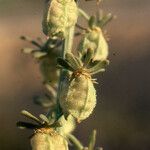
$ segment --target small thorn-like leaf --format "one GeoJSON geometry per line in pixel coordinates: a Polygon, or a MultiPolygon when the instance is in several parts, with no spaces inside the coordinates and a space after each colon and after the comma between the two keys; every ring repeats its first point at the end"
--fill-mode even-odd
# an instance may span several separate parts
{"type": "Polygon", "coordinates": [[[26,54],[31,54],[33,52],[38,51],[40,50],[36,50],[32,48],[24,48],[23,47],[22,52],[26,54]]]}
{"type": "MultiPolygon", "coordinates": [[[[100,70],[94,71],[91,73],[90,74],[92,75],[102,72],[102,73],[105,72],[105,69],[98,69],[100,70]]],[[[97,82],[93,82],[96,83],[97,85],[97,82]]]]}
{"type": "Polygon", "coordinates": [[[61,58],[57,58],[57,63],[64,68],[73,72],[74,71],[76,70],[73,68],[72,67],[67,61],[61,58]]]}
{"type": "Polygon", "coordinates": [[[39,126],[34,124],[20,121],[18,122],[16,123],[18,124],[16,124],[18,128],[23,129],[34,129],[39,127],[39,126]]]}
{"type": "Polygon", "coordinates": [[[36,117],[29,112],[25,110],[23,110],[22,109],[21,114],[31,119],[40,124],[41,124],[41,121],[36,117]]]}
{"type": "Polygon", "coordinates": [[[104,61],[99,61],[96,65],[88,69],[88,71],[92,74],[90,75],[95,74],[98,72],[104,72],[105,71],[105,67],[109,64],[109,61],[107,60],[102,60],[104,61]]]}
{"type": "Polygon", "coordinates": [[[39,117],[40,117],[42,121],[47,122],[45,123],[49,124],[49,120],[44,114],[40,114],[39,117]]]}
{"type": "Polygon", "coordinates": [[[34,51],[33,50],[32,54],[35,58],[39,59],[47,55],[47,53],[46,52],[34,51]]]}
{"type": "Polygon", "coordinates": [[[76,70],[81,67],[80,63],[76,60],[75,56],[71,53],[66,53],[65,59],[66,57],[67,62],[69,62],[69,63],[72,67],[73,68],[76,70]]]}
{"type": "Polygon", "coordinates": [[[74,58],[76,59],[76,60],[80,66],[80,67],[83,66],[83,63],[80,58],[82,57],[79,56],[74,58]]]}
{"type": "Polygon", "coordinates": [[[92,49],[88,49],[86,55],[85,56],[84,63],[84,67],[88,65],[93,57],[94,55],[94,51],[92,49]]]}
{"type": "Polygon", "coordinates": [[[101,18],[98,22],[98,26],[102,28],[106,25],[112,20],[114,16],[110,13],[108,14],[103,16],[102,19],[101,18]]]}
{"type": "Polygon", "coordinates": [[[89,24],[88,22],[90,28],[92,29],[96,24],[96,17],[95,16],[91,16],[89,20],[89,24]]]}
{"type": "Polygon", "coordinates": [[[46,108],[51,107],[54,105],[53,100],[49,98],[46,96],[35,96],[33,99],[34,103],[41,106],[46,108]]]}
{"type": "Polygon", "coordinates": [[[46,87],[54,99],[55,97],[56,99],[57,94],[55,89],[50,85],[49,84],[45,84],[46,87]]]}
{"type": "Polygon", "coordinates": [[[93,131],[90,137],[89,142],[88,150],[94,150],[95,145],[96,141],[96,130],[93,130],[93,131]]]}
{"type": "Polygon", "coordinates": [[[75,146],[77,150],[83,150],[84,146],[83,145],[74,135],[70,134],[67,135],[69,139],[73,144],[75,146]]]}
{"type": "Polygon", "coordinates": [[[19,37],[23,40],[27,41],[31,43],[41,49],[42,48],[40,44],[37,42],[33,40],[29,37],[25,36],[24,36],[19,37]]]}

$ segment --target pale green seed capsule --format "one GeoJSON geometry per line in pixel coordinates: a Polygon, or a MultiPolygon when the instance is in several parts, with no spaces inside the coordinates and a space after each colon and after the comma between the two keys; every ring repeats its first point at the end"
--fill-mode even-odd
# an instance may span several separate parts
{"type": "Polygon", "coordinates": [[[101,29],[97,27],[94,28],[94,29],[87,31],[87,32],[79,45],[79,51],[84,54],[86,53],[87,49],[91,49],[94,50],[94,56],[93,60],[95,61],[96,60],[100,61],[98,60],[106,60],[108,56],[108,45],[105,39],[101,29]]]}
{"type": "Polygon", "coordinates": [[[47,4],[45,11],[42,26],[43,24],[43,32],[48,36],[54,36],[65,37],[67,33],[68,29],[75,25],[77,21],[78,11],[78,10],[77,6],[74,0],[53,0],[47,4]]]}
{"type": "Polygon", "coordinates": [[[32,150],[68,150],[68,144],[66,140],[60,135],[55,131],[52,129],[47,129],[44,128],[36,130],[36,132],[32,138],[31,137],[31,142],[32,150]]]}
{"type": "Polygon", "coordinates": [[[81,74],[74,77],[69,81],[64,81],[63,85],[62,86],[62,92],[60,96],[60,104],[64,112],[65,113],[70,114],[76,118],[79,122],[87,118],[92,112],[96,105],[96,91],[90,77],[86,75],[81,74]]]}

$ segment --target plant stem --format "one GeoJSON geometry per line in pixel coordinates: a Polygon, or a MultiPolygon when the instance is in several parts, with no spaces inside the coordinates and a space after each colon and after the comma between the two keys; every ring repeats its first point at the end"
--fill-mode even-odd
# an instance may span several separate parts
{"type": "MultiPolygon", "coordinates": [[[[71,27],[73,28],[68,29],[68,32],[63,42],[63,44],[61,56],[64,60],[65,58],[66,53],[69,53],[67,52],[71,53],[73,41],[74,33],[75,26],[71,27]]],[[[63,115],[59,102],[60,93],[61,91],[61,84],[65,77],[66,77],[66,73],[67,73],[65,69],[61,69],[60,71],[60,75],[58,83],[57,99],[57,103],[56,114],[57,115],[56,119],[57,121],[60,117],[61,116],[63,115]]],[[[49,114],[48,112],[47,117],[49,117],[50,113],[49,114]]]]}

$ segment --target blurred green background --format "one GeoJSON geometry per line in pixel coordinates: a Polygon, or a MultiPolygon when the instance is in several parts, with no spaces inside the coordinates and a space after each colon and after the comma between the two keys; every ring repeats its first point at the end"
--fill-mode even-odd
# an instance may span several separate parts
{"type": "MultiPolygon", "coordinates": [[[[150,0],[105,0],[102,4],[102,8],[107,12],[111,12],[117,16],[117,19],[113,21],[107,27],[110,38],[110,58],[111,63],[106,72],[102,75],[97,76],[99,80],[99,85],[97,85],[98,103],[94,113],[91,117],[79,125],[75,132],[76,136],[86,145],[90,133],[94,128],[98,130],[97,146],[101,146],[106,150],[150,150],[150,68],[150,16],[150,0]]],[[[22,35],[27,35],[35,38],[38,36],[45,38],[41,30],[41,23],[43,10],[44,0],[0,0],[0,150],[29,150],[30,146],[28,138],[31,134],[31,132],[17,129],[15,125],[18,120],[23,120],[19,113],[23,109],[31,110],[34,114],[43,113],[43,109],[36,106],[32,103],[32,98],[33,96],[44,92],[44,88],[41,82],[41,76],[36,63],[31,57],[24,55],[20,52],[21,47],[30,46],[18,38],[22,35]]],[[[89,14],[93,14],[95,10],[95,6],[94,2],[87,2],[86,4],[81,0],[81,7],[87,10],[89,14]]]]}

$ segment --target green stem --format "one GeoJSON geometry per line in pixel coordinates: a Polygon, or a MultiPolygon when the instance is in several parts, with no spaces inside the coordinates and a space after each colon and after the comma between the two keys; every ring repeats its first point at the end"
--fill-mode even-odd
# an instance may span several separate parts
{"type": "Polygon", "coordinates": [[[85,11],[80,8],[78,10],[80,15],[82,16],[87,20],[91,19],[90,18],[90,17],[85,11]]]}
{"type": "MultiPolygon", "coordinates": [[[[74,33],[74,27],[75,29],[74,25],[72,28],[68,29],[68,32],[63,42],[63,44],[61,56],[64,60],[66,53],[69,53],[67,52],[71,53],[73,41],[74,33]]],[[[57,100],[57,109],[56,107],[57,118],[55,119],[59,119],[59,117],[63,115],[59,102],[59,100],[61,89],[61,84],[64,79],[64,78],[66,75],[66,70],[62,69],[60,71],[60,76],[58,84],[57,100]]],[[[49,117],[50,113],[49,114],[48,112],[47,117],[49,117]]]]}
{"type": "Polygon", "coordinates": [[[83,150],[84,147],[83,146],[81,143],[74,135],[70,134],[69,133],[68,137],[74,145],[76,148],[76,150],[83,150]]]}

